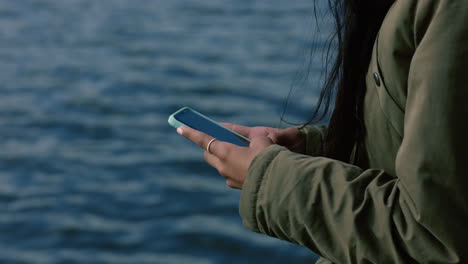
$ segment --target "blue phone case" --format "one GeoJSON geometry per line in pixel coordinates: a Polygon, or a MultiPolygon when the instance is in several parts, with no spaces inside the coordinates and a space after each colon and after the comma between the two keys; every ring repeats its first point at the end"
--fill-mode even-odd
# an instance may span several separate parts
{"type": "Polygon", "coordinates": [[[221,127],[231,132],[237,136],[241,138],[247,142],[250,143],[250,140],[247,138],[221,125],[215,121],[192,109],[188,107],[183,107],[171,115],[170,115],[168,119],[168,123],[175,128],[177,128],[183,126],[189,126],[183,123],[182,123],[175,118],[176,115],[181,112],[187,110],[189,110],[202,117],[215,124],[216,125],[221,127]]]}

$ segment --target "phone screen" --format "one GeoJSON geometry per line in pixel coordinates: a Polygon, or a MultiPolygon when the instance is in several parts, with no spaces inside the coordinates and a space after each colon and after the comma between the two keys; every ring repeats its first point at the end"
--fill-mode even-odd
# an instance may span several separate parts
{"type": "Polygon", "coordinates": [[[239,146],[244,147],[248,146],[248,142],[243,139],[231,131],[209,120],[195,112],[189,109],[185,109],[174,116],[178,121],[192,128],[205,133],[219,140],[231,143],[239,146]]]}

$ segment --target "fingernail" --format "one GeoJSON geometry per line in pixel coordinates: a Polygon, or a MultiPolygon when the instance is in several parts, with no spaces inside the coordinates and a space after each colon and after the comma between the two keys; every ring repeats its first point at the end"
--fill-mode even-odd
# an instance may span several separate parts
{"type": "Polygon", "coordinates": [[[181,127],[180,127],[178,128],[177,129],[177,133],[181,135],[183,135],[183,131],[181,127]]]}

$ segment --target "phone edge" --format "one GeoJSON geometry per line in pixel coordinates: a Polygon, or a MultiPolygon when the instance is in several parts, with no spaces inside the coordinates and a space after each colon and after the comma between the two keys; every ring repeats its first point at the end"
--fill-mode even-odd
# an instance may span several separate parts
{"type": "Polygon", "coordinates": [[[240,134],[220,124],[216,121],[208,117],[189,107],[182,107],[182,108],[178,110],[169,116],[168,121],[169,124],[175,128],[182,127],[180,126],[185,126],[185,124],[178,121],[174,116],[178,114],[178,113],[187,109],[192,111],[206,119],[223,128],[233,133],[249,143],[251,142],[251,140],[240,134]]]}
{"type": "MultiPolygon", "coordinates": [[[[175,115],[176,115],[180,112],[186,109],[190,109],[191,108],[186,107],[182,107],[182,108],[178,110],[169,116],[168,121],[169,124],[175,128],[177,128],[186,125],[180,122],[176,119],[175,120],[175,115]]],[[[191,109],[193,112],[194,110],[191,109]]]]}

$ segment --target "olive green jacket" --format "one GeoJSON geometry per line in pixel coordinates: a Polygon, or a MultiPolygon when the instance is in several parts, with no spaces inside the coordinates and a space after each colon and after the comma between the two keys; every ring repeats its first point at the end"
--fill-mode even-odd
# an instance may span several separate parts
{"type": "Polygon", "coordinates": [[[322,157],[324,127],[307,127],[307,155],[297,154],[277,145],[270,146],[259,154],[252,163],[241,194],[240,211],[245,226],[252,230],[305,246],[323,257],[318,263],[468,263],[468,122],[463,118],[468,117],[468,43],[468,0],[397,0],[388,12],[375,42],[367,77],[364,116],[367,134],[365,141],[366,164],[342,162],[322,157]]]}

